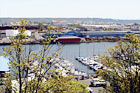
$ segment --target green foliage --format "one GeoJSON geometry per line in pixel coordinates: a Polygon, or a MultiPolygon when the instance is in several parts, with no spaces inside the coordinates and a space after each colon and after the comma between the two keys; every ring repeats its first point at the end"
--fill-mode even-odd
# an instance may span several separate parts
{"type": "Polygon", "coordinates": [[[39,23],[38,25],[39,29],[39,31],[43,31],[45,29],[43,23],[39,23]]]}
{"type": "MultiPolygon", "coordinates": [[[[27,49],[26,45],[22,45],[26,43],[27,42],[24,40],[26,36],[24,33],[26,30],[25,26],[29,23],[24,19],[20,19],[22,20],[18,20],[20,24],[20,25],[17,29],[17,27],[14,28],[19,30],[19,34],[15,37],[11,38],[12,42],[10,46],[8,47],[4,47],[2,56],[9,58],[9,63],[10,71],[9,73],[5,75],[5,80],[4,82],[7,89],[7,90],[12,91],[14,91],[18,93],[42,93],[51,92],[56,93],[57,90],[59,92],[57,93],[63,92],[76,93],[83,92],[85,93],[86,90],[85,89],[86,85],[82,84],[81,83],[74,80],[73,81],[71,76],[66,77],[58,76],[54,74],[56,72],[51,72],[50,69],[52,66],[56,61],[51,61],[51,59],[54,59],[58,57],[59,55],[59,50],[61,49],[60,47],[55,51],[52,53],[51,54],[49,53],[52,46],[50,43],[52,39],[50,36],[47,36],[43,42],[42,48],[41,51],[37,52],[37,53],[32,49],[35,49],[31,46],[30,45],[27,49]],[[30,78],[27,77],[29,77],[29,73],[31,70],[34,74],[34,77],[30,78]],[[56,76],[54,77],[55,78],[45,79],[49,77],[48,74],[53,74],[56,76]],[[13,81],[17,82],[14,85],[13,81]]],[[[48,27],[48,31],[50,31],[52,27],[48,27]]]]}
{"type": "Polygon", "coordinates": [[[78,27],[79,26],[81,25],[79,24],[69,24],[69,27],[72,29],[74,29],[78,27]]]}
{"type": "Polygon", "coordinates": [[[115,31],[119,29],[117,28],[108,28],[104,27],[103,30],[106,31],[115,31]]]}
{"type": "Polygon", "coordinates": [[[109,81],[110,84],[111,85],[106,88],[107,90],[108,91],[112,93],[139,93],[140,89],[140,73],[139,69],[140,65],[140,40],[136,35],[132,34],[127,34],[125,37],[129,39],[129,41],[120,41],[115,44],[117,45],[114,45],[114,48],[109,48],[107,52],[108,55],[104,56],[102,56],[100,60],[107,68],[106,70],[100,70],[99,72],[103,77],[105,80],[109,81]]]}
{"type": "MultiPolygon", "coordinates": [[[[39,93],[46,93],[50,92],[51,93],[82,93],[82,92],[84,93],[88,93],[88,90],[87,92],[86,87],[88,86],[83,84],[78,81],[73,80],[73,78],[75,77],[71,76],[64,77],[60,75],[54,75],[54,77],[52,78],[47,79],[49,80],[42,82],[44,83],[40,83],[38,90],[39,93]]],[[[36,82],[32,82],[32,81],[29,83],[30,87],[28,87],[28,90],[33,92],[35,91],[30,90],[30,89],[38,87],[36,86],[36,82]]]]}

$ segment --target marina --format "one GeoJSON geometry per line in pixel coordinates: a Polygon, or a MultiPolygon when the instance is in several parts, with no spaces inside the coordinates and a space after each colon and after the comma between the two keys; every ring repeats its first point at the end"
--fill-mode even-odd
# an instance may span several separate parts
{"type": "MultiPolygon", "coordinates": [[[[94,71],[87,66],[81,63],[76,60],[75,59],[75,58],[80,56],[85,57],[93,57],[93,55],[105,55],[105,50],[109,48],[109,47],[113,47],[113,44],[116,44],[113,42],[96,42],[92,43],[88,43],[72,44],[56,45],[57,44],[52,45],[52,49],[51,49],[49,54],[50,54],[55,51],[57,51],[55,50],[59,47],[63,47],[62,48],[60,52],[60,58],[62,58],[62,57],[66,59],[67,60],[68,60],[73,64],[74,64],[76,68],[83,71],[87,73],[95,73],[95,71],[94,71]],[[80,50],[79,48],[80,46],[80,50]]],[[[43,45],[37,44],[36,45],[25,45],[28,49],[31,46],[32,46],[33,50],[33,51],[38,52],[41,50],[41,46],[43,45]]],[[[0,46],[0,53],[4,52],[3,51],[2,49],[3,47],[7,47],[10,45],[4,45],[6,46],[2,45],[4,46],[0,46]]]]}
{"type": "Polygon", "coordinates": [[[33,0],[1,0],[0,7],[0,93],[140,93],[140,11],[140,0],[115,0],[107,0],[109,1],[101,0],[66,0],[33,0]]]}
{"type": "Polygon", "coordinates": [[[84,57],[86,58],[82,57],[76,57],[76,61],[77,60],[83,64],[87,66],[91,69],[95,71],[99,70],[100,69],[106,69],[106,67],[98,61],[99,59],[99,57],[98,56],[94,56],[92,57],[84,57]]]}

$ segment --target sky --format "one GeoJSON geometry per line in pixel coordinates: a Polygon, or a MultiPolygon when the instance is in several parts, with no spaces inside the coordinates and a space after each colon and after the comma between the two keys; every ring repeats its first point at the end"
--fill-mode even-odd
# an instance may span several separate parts
{"type": "Polygon", "coordinates": [[[0,0],[0,17],[6,17],[23,18],[29,18],[27,17],[34,18],[56,18],[103,18],[122,19],[140,19],[140,0],[0,0]]]}

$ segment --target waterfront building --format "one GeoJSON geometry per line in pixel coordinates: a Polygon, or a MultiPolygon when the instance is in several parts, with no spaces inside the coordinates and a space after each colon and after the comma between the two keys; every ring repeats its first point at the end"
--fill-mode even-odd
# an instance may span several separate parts
{"type": "Polygon", "coordinates": [[[17,30],[6,30],[6,37],[13,37],[18,36],[16,35],[20,32],[17,30]]]}
{"type": "Polygon", "coordinates": [[[80,43],[80,39],[81,41],[80,37],[72,36],[62,36],[64,37],[59,37],[57,38],[57,42],[62,43],[80,43]]]}

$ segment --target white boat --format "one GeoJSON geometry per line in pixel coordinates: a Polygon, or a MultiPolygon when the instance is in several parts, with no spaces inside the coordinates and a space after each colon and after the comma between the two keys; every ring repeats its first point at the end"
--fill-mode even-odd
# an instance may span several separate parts
{"type": "Polygon", "coordinates": [[[75,59],[79,61],[80,57],[76,57],[75,59]]]}
{"type": "Polygon", "coordinates": [[[79,75],[78,71],[76,71],[75,70],[74,75],[79,75]]]}
{"type": "Polygon", "coordinates": [[[95,71],[96,70],[97,72],[97,70],[102,68],[103,65],[100,63],[99,63],[93,67],[95,71]]]}
{"type": "Polygon", "coordinates": [[[80,62],[84,60],[84,57],[79,57],[79,60],[78,61],[80,62]]]}
{"type": "Polygon", "coordinates": [[[93,61],[97,61],[99,57],[97,56],[95,56],[91,57],[95,60],[93,61]]]}
{"type": "Polygon", "coordinates": [[[92,69],[94,69],[94,66],[99,64],[97,63],[99,62],[95,62],[93,59],[91,63],[90,61],[90,64],[88,66],[92,69]]]}
{"type": "Polygon", "coordinates": [[[75,73],[75,67],[73,65],[70,70],[70,73],[73,74],[75,73]]]}
{"type": "Polygon", "coordinates": [[[80,62],[83,63],[85,65],[88,63],[86,62],[88,61],[84,60],[80,62]]]}

